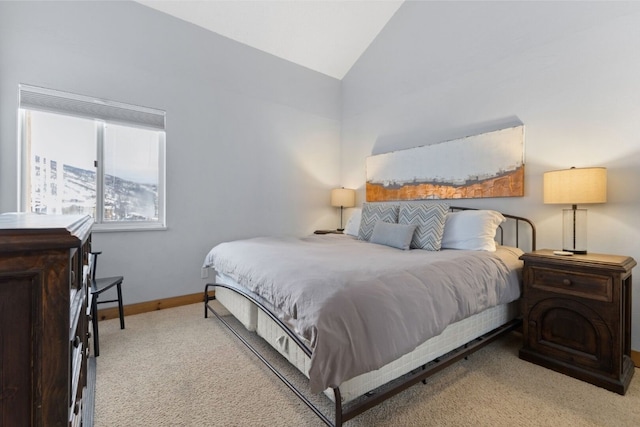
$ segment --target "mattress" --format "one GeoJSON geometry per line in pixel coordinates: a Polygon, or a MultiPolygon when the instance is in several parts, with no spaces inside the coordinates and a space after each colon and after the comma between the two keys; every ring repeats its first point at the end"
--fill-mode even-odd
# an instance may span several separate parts
{"type": "MultiPolygon", "coordinates": [[[[426,341],[414,350],[376,370],[359,375],[342,383],[340,387],[342,403],[346,403],[375,389],[405,374],[508,322],[519,315],[519,300],[492,307],[472,316],[449,325],[442,333],[426,341]]],[[[225,288],[216,287],[216,298],[226,308],[248,329],[255,332],[268,343],[301,372],[308,377],[311,360],[270,317],[245,297],[225,288]]],[[[218,274],[218,282],[241,287],[227,276],[218,274]]],[[[324,392],[331,400],[335,400],[333,390],[329,387],[324,392]]]]}

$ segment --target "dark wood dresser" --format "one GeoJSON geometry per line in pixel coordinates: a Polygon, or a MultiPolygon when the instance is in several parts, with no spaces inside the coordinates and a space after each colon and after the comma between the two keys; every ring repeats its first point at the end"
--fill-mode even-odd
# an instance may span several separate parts
{"type": "Polygon", "coordinates": [[[524,261],[523,280],[523,321],[524,342],[519,354],[521,358],[624,395],[634,373],[634,366],[630,357],[631,347],[632,268],[637,264],[633,258],[625,256],[594,254],[564,256],[556,255],[550,250],[542,250],[522,255],[524,261]]]}
{"type": "Polygon", "coordinates": [[[90,249],[92,220],[89,216],[17,214],[0,214],[0,427],[27,426],[87,426],[85,419],[93,418],[93,396],[95,372],[90,372],[88,338],[89,332],[87,274],[88,253],[90,249]]]}

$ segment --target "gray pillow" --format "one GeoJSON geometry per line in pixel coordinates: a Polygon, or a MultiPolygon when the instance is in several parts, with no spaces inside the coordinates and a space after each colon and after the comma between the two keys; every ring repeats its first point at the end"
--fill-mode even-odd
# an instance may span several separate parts
{"type": "Polygon", "coordinates": [[[402,203],[400,206],[398,223],[403,224],[415,224],[417,227],[412,239],[411,246],[412,249],[421,249],[435,251],[440,250],[443,238],[446,219],[449,208],[448,203],[402,203]]]}
{"type": "Polygon", "coordinates": [[[369,242],[388,246],[404,250],[409,250],[411,241],[417,226],[413,224],[406,225],[404,224],[396,224],[378,221],[375,225],[369,242]]]}
{"type": "Polygon", "coordinates": [[[399,204],[379,203],[363,203],[359,232],[358,233],[358,239],[369,241],[375,225],[379,221],[383,221],[389,223],[397,223],[398,221],[399,204]]]}

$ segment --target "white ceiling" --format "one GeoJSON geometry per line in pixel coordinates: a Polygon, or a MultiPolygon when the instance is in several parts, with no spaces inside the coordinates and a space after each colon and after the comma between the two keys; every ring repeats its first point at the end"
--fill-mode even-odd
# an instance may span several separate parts
{"type": "Polygon", "coordinates": [[[142,4],[205,28],[219,34],[338,79],[341,80],[405,0],[137,0],[142,4]]]}

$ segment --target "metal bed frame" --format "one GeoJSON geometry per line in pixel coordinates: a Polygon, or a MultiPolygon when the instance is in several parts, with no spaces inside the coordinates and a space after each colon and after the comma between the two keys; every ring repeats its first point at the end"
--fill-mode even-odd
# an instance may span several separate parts
{"type": "MultiPolygon", "coordinates": [[[[257,306],[261,310],[286,333],[307,356],[311,358],[312,350],[284,322],[275,315],[251,292],[231,285],[216,283],[205,284],[204,295],[204,317],[208,318],[209,311],[225,326],[300,399],[328,426],[340,427],[346,422],[419,382],[426,384],[426,379],[445,368],[485,346],[504,335],[520,327],[522,323],[522,318],[516,318],[497,328],[433,360],[389,383],[378,388],[372,392],[366,394],[363,399],[356,399],[343,405],[339,386],[333,388],[335,405],[335,416],[332,422],[313,402],[290,381],[246,339],[208,303],[215,299],[215,293],[210,293],[217,287],[226,288],[241,295],[257,306]]],[[[525,223],[529,230],[531,238],[531,250],[535,250],[536,233],[534,224],[528,219],[514,215],[502,214],[507,218],[515,222],[515,242],[517,247],[520,241],[520,235],[519,230],[521,222],[525,223]]],[[[500,243],[503,244],[505,232],[500,225],[500,243]]],[[[470,208],[451,207],[452,211],[466,210],[470,208]]]]}

